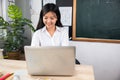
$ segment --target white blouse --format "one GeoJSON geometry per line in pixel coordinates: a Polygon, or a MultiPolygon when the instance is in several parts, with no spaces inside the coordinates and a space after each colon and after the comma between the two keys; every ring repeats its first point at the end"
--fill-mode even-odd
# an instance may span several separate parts
{"type": "Polygon", "coordinates": [[[56,25],[56,31],[54,33],[52,37],[50,35],[46,29],[46,27],[43,27],[43,28],[36,31],[33,35],[32,39],[31,46],[68,46],[69,44],[68,30],[64,27],[57,27],[56,25]]]}

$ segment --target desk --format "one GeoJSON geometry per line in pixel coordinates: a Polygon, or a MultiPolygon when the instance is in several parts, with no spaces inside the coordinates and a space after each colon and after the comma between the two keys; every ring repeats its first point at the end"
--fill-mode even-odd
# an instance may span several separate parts
{"type": "MultiPolygon", "coordinates": [[[[90,65],[75,65],[75,75],[73,76],[31,76],[27,74],[27,75],[31,77],[31,80],[36,80],[38,78],[42,78],[46,77],[51,79],[49,80],[94,80],[94,76],[93,67],[90,65]]],[[[24,61],[17,60],[13,60],[1,59],[0,62],[0,71],[4,72],[2,73],[15,72],[21,69],[25,69],[27,72],[26,66],[26,62],[24,61]]]]}

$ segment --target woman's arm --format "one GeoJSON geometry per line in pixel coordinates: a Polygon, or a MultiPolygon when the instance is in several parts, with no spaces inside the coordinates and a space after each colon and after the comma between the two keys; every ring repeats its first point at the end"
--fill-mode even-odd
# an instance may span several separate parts
{"type": "Polygon", "coordinates": [[[63,32],[62,30],[62,35],[61,46],[69,46],[69,37],[68,32],[68,28],[64,28],[63,32]]]}
{"type": "Polygon", "coordinates": [[[34,33],[32,38],[31,45],[32,46],[40,46],[40,41],[37,33],[34,33]]]}

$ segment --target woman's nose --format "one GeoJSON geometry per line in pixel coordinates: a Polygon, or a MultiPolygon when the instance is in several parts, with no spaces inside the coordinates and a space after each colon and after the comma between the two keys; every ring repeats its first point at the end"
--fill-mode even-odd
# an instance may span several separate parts
{"type": "Polygon", "coordinates": [[[48,19],[47,22],[51,22],[51,19],[48,19]]]}

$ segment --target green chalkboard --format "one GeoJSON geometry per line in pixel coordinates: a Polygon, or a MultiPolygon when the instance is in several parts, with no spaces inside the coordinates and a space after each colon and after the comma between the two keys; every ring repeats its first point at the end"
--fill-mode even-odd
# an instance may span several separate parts
{"type": "Polygon", "coordinates": [[[115,42],[120,43],[120,0],[73,0],[73,33],[72,31],[73,36],[73,40],[79,40],[90,41],[111,42],[115,42]]]}

